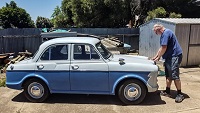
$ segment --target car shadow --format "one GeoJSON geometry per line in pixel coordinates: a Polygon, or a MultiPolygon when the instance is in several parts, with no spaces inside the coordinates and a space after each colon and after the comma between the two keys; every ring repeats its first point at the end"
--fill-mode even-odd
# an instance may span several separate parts
{"type": "MultiPolygon", "coordinates": [[[[51,94],[48,99],[44,102],[43,103],[51,104],[58,103],[76,104],[95,104],[118,105],[124,106],[124,104],[119,100],[117,96],[107,95],[94,95],[76,94],[51,94]]],[[[160,91],[158,90],[157,92],[149,93],[147,95],[143,102],[137,105],[137,106],[156,105],[166,104],[167,103],[163,100],[161,98],[159,94],[160,91]]],[[[25,102],[30,103],[30,101],[26,99],[23,93],[24,92],[21,92],[12,99],[12,101],[17,102],[25,102]]],[[[186,97],[189,98],[189,96],[186,97]]],[[[173,92],[175,92],[174,90],[173,92]]]]}

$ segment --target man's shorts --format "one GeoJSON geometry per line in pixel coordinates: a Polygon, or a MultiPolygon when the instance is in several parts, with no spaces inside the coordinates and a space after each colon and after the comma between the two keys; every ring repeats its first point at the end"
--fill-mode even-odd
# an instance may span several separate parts
{"type": "Polygon", "coordinates": [[[182,60],[182,54],[179,55],[174,57],[173,57],[169,59],[165,59],[165,64],[164,62],[165,69],[165,73],[167,79],[169,76],[169,79],[174,80],[179,80],[180,79],[179,76],[179,70],[180,64],[182,60]]]}

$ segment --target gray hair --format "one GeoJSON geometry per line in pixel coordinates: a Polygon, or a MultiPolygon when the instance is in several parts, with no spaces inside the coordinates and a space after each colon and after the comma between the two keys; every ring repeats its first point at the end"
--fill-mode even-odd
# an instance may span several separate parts
{"type": "Polygon", "coordinates": [[[159,30],[164,29],[164,26],[161,24],[156,24],[153,26],[153,30],[159,30]]]}

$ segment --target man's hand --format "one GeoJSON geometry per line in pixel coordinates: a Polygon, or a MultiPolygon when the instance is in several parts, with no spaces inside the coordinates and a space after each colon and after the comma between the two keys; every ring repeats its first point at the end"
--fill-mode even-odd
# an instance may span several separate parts
{"type": "Polygon", "coordinates": [[[152,60],[155,61],[155,62],[160,60],[160,57],[157,56],[155,59],[152,60]]]}
{"type": "Polygon", "coordinates": [[[158,55],[152,58],[150,59],[154,61],[155,61],[155,62],[160,60],[160,57],[158,55]]]}
{"type": "Polygon", "coordinates": [[[154,60],[159,56],[157,55],[152,58],[150,59],[153,60],[154,60]]]}
{"type": "Polygon", "coordinates": [[[161,57],[165,52],[167,48],[167,46],[166,45],[162,45],[158,51],[155,57],[152,58],[152,60],[156,62],[157,61],[159,61],[161,57]]]}

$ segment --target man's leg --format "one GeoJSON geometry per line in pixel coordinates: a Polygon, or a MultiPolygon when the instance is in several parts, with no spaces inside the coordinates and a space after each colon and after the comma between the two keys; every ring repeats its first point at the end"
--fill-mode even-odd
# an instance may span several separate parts
{"type": "Polygon", "coordinates": [[[169,88],[171,87],[172,80],[168,77],[166,79],[166,87],[169,88]]]}
{"type": "Polygon", "coordinates": [[[184,97],[181,91],[181,82],[178,78],[178,80],[174,80],[175,85],[177,89],[177,95],[175,99],[175,102],[179,103],[183,101],[184,99],[184,97]]]}
{"type": "Polygon", "coordinates": [[[177,90],[181,90],[181,81],[179,80],[174,80],[174,83],[177,89],[177,90]]]}
{"type": "Polygon", "coordinates": [[[166,90],[162,91],[161,94],[161,95],[166,96],[170,96],[170,89],[172,81],[169,76],[171,73],[171,67],[169,61],[166,60],[164,64],[165,69],[166,83],[166,90]]]}
{"type": "Polygon", "coordinates": [[[177,95],[175,99],[175,102],[179,103],[183,101],[184,97],[182,94],[181,89],[181,83],[179,75],[179,68],[182,58],[182,54],[181,56],[175,57],[172,58],[172,78],[174,81],[174,83],[176,87],[177,91],[177,95]]]}
{"type": "Polygon", "coordinates": [[[182,59],[182,56],[181,58],[177,57],[173,57],[172,60],[172,78],[174,81],[174,83],[176,87],[177,91],[177,95],[180,94],[181,94],[181,83],[179,75],[179,69],[180,63],[182,59]]]}

